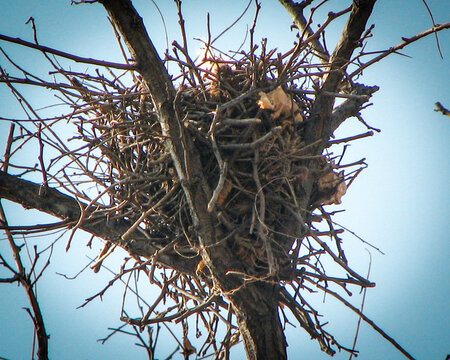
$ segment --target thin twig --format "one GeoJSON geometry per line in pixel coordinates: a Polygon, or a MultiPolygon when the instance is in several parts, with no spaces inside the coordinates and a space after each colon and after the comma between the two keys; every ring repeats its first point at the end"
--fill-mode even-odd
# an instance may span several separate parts
{"type": "Polygon", "coordinates": [[[133,66],[111,62],[82,57],[74,55],[42,45],[37,45],[33,43],[23,40],[19,38],[15,38],[8,36],[0,34],[0,40],[14,43],[26,47],[35,49],[58,56],[66,58],[77,62],[95,65],[114,68],[126,70],[132,70],[136,68],[133,66]]]}
{"type": "Polygon", "coordinates": [[[388,49],[383,51],[380,55],[360,65],[357,70],[353,71],[352,73],[348,75],[348,78],[352,78],[357,75],[361,73],[364,69],[381,60],[391,54],[397,52],[412,43],[431,34],[434,34],[446,29],[450,28],[450,22],[440,24],[432,28],[426,30],[416,35],[409,38],[402,37],[403,42],[388,49]]]}

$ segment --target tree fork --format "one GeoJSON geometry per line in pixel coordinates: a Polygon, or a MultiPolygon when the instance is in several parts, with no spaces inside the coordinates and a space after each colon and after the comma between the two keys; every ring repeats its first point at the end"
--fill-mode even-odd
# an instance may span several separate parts
{"type": "Polygon", "coordinates": [[[140,17],[129,0],[100,0],[99,2],[104,6],[113,22],[120,31],[141,75],[150,92],[157,111],[163,134],[167,136],[167,146],[173,160],[189,206],[200,244],[202,256],[214,279],[224,294],[232,301],[249,360],[264,359],[286,359],[286,344],[278,314],[278,286],[261,282],[243,286],[243,281],[235,275],[228,274],[227,270],[240,270],[240,263],[234,260],[233,254],[224,246],[218,246],[216,240],[220,238],[215,232],[215,220],[212,214],[207,211],[207,204],[212,193],[207,184],[202,169],[198,152],[193,145],[189,136],[184,132],[176,106],[175,90],[169,76],[150,39],[140,17]]]}
{"type": "Polygon", "coordinates": [[[327,92],[338,92],[341,83],[344,78],[346,69],[356,48],[360,46],[359,41],[366,27],[367,22],[373,10],[376,0],[354,0],[351,12],[337,45],[330,57],[329,64],[329,72],[325,79],[315,100],[308,124],[306,130],[305,138],[310,143],[322,138],[322,146],[319,147],[320,154],[333,132],[331,115],[333,108],[335,98],[331,96],[326,95],[327,92]]]}

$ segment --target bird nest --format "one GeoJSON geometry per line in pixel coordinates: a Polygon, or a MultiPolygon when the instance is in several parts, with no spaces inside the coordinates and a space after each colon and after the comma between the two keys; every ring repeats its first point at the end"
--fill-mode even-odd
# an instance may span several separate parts
{"type": "MultiPolygon", "coordinates": [[[[312,101],[307,97],[306,84],[312,83],[307,71],[301,72],[302,62],[285,67],[281,57],[272,57],[273,52],[259,57],[246,55],[239,60],[224,60],[219,57],[208,56],[198,65],[188,65],[175,58],[167,59],[178,64],[182,74],[174,80],[178,85],[175,103],[181,134],[186,134],[193,140],[188,144],[182,135],[181,142],[184,146],[194,146],[199,153],[206,184],[202,184],[209,194],[208,211],[216,215],[223,234],[229,234],[222,240],[243,265],[246,274],[255,275],[267,274],[280,276],[282,268],[293,263],[293,251],[298,256],[300,244],[292,248],[296,238],[306,235],[313,210],[325,204],[338,204],[346,190],[344,175],[336,171],[332,159],[312,153],[313,145],[303,138],[305,122],[309,115],[312,101]],[[305,205],[304,181],[314,177],[312,194],[305,205]],[[302,78],[304,88],[298,85],[298,77],[302,78]],[[285,80],[281,82],[279,76],[282,72],[285,80]]],[[[72,85],[82,93],[89,119],[78,117],[77,124],[83,140],[102,153],[96,155],[96,165],[93,173],[97,172],[99,181],[107,185],[100,197],[109,204],[106,208],[111,219],[118,218],[129,220],[130,228],[122,237],[125,241],[135,230],[144,234],[156,249],[160,250],[170,245],[172,252],[187,258],[195,257],[199,251],[191,231],[193,224],[180,179],[165,143],[165,139],[151,97],[139,77],[133,74],[133,85],[125,88],[119,80],[107,81],[102,77],[95,79],[108,89],[104,97],[88,88],[82,76],[72,77],[72,85]]],[[[203,263],[199,262],[197,272],[203,271],[203,263]]]]}

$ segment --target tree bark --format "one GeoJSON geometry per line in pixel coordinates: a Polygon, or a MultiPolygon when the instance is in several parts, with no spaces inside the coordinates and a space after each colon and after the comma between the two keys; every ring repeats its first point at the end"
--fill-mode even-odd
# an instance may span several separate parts
{"type": "Polygon", "coordinates": [[[313,106],[306,130],[305,138],[310,144],[322,138],[322,150],[325,145],[336,128],[332,128],[332,121],[331,114],[333,109],[335,98],[326,94],[329,92],[338,92],[345,75],[345,71],[350,62],[353,53],[356,48],[360,46],[359,41],[366,27],[367,22],[373,10],[376,0],[354,0],[352,9],[339,41],[330,58],[329,72],[326,77],[319,91],[313,106]]]}
{"type": "Polygon", "coordinates": [[[248,359],[287,359],[286,348],[287,344],[278,313],[279,295],[279,285],[262,282],[257,282],[246,286],[231,297],[233,304],[233,308],[236,316],[248,359]]]}

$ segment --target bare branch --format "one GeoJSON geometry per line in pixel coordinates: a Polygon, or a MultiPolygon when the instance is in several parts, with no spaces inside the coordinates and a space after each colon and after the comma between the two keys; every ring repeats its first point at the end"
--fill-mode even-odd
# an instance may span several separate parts
{"type": "Polygon", "coordinates": [[[353,88],[352,95],[357,95],[362,97],[360,98],[350,98],[334,109],[331,115],[330,120],[330,129],[332,133],[347,119],[353,116],[358,116],[361,106],[368,101],[372,94],[379,90],[379,86],[373,86],[371,87],[360,84],[355,84],[353,88]]]}
{"type": "Polygon", "coordinates": [[[391,54],[397,52],[405,47],[410,44],[420,39],[443,30],[450,28],[450,22],[446,22],[448,23],[441,24],[429,29],[409,38],[404,37],[402,38],[403,42],[384,51],[378,56],[363,64],[359,66],[357,70],[353,71],[349,76],[350,79],[357,75],[361,73],[364,69],[381,60],[391,54]]]}
{"type": "MultiPolygon", "coordinates": [[[[31,208],[39,210],[75,224],[77,223],[81,215],[80,204],[85,207],[88,206],[71,197],[49,187],[44,195],[40,195],[41,186],[26,180],[4,173],[6,172],[0,171],[0,197],[21,204],[27,208],[31,208]]],[[[144,235],[135,234],[131,238],[135,241],[124,241],[121,236],[127,231],[132,224],[124,220],[107,221],[107,215],[97,214],[91,210],[87,213],[84,221],[80,224],[80,228],[92,234],[117,244],[136,256],[152,257],[157,249],[148,240],[144,235]]],[[[174,261],[171,256],[167,256],[167,254],[159,254],[158,261],[164,263],[168,261],[167,265],[176,267],[180,267],[180,270],[187,273],[195,273],[195,262],[191,262],[186,259],[174,261]]]]}
{"type": "MultiPolygon", "coordinates": [[[[322,91],[337,93],[354,50],[360,45],[359,41],[365,29],[365,27],[374,6],[376,0],[363,0],[353,2],[352,10],[340,39],[330,58],[330,71],[327,75],[320,89],[322,91]]],[[[326,141],[333,131],[330,116],[334,102],[334,98],[319,94],[314,103],[307,129],[307,137],[311,143],[320,138],[326,141]]]]}
{"type": "MultiPolygon", "coordinates": [[[[311,0],[307,1],[302,1],[301,3],[297,3],[291,0],[279,0],[280,2],[286,9],[292,18],[296,27],[297,27],[300,32],[305,34],[309,38],[316,34],[310,27],[310,22],[308,22],[303,14],[303,10],[313,2],[311,0]]],[[[312,45],[322,59],[327,62],[329,58],[329,54],[323,46],[317,36],[315,36],[313,42],[312,40],[312,45]]]]}
{"type": "MultiPolygon", "coordinates": [[[[48,341],[49,337],[46,331],[44,320],[34,287],[35,282],[32,281],[31,276],[32,271],[28,274],[27,274],[20,255],[20,249],[16,244],[9,230],[5,229],[6,236],[16,264],[17,270],[15,273],[14,279],[19,282],[25,290],[31,306],[31,310],[27,309],[33,321],[38,343],[37,356],[39,360],[48,360],[48,341]]],[[[7,228],[8,224],[4,211],[3,206],[0,201],[0,221],[3,226],[7,228]]],[[[13,281],[5,281],[9,283],[13,281]]]]}
{"type": "Polygon", "coordinates": [[[134,67],[129,65],[105,61],[82,57],[51,48],[46,46],[40,45],[23,40],[19,38],[15,38],[1,34],[0,35],[0,40],[6,41],[30,48],[42,51],[42,52],[51,54],[72,60],[76,62],[101,66],[106,67],[128,70],[134,69],[134,67]]]}
{"type": "Polygon", "coordinates": [[[372,321],[372,320],[362,313],[354,306],[346,300],[336,293],[318,284],[314,284],[319,288],[332,296],[336,298],[358,315],[376,331],[384,338],[387,340],[396,348],[407,358],[411,360],[414,360],[414,357],[412,356],[401,346],[391,337],[372,321]]]}

